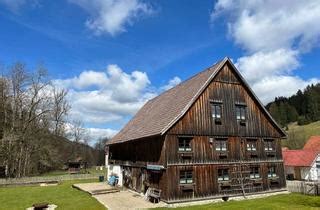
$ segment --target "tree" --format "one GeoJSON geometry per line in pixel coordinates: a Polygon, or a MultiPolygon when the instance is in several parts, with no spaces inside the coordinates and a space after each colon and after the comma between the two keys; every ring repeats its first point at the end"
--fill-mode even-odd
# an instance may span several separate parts
{"type": "Polygon", "coordinates": [[[320,114],[319,97],[315,91],[311,90],[307,93],[306,98],[307,96],[307,112],[306,117],[311,121],[316,121],[320,119],[320,114]]]}
{"type": "Polygon", "coordinates": [[[53,87],[52,89],[53,95],[52,117],[53,127],[53,133],[56,135],[60,136],[64,136],[65,134],[65,126],[66,122],[65,118],[68,114],[71,108],[66,98],[68,92],[67,91],[63,89],[59,90],[57,88],[53,87]]]}
{"type": "Polygon", "coordinates": [[[85,155],[86,151],[80,151],[80,146],[79,146],[81,143],[87,145],[89,141],[88,133],[87,129],[84,128],[83,123],[81,120],[73,120],[71,124],[70,123],[69,137],[74,143],[72,149],[72,151],[71,158],[76,159],[81,153],[85,155]]]}
{"type": "Polygon", "coordinates": [[[0,142],[1,148],[0,164],[5,165],[10,176],[20,177],[28,175],[32,170],[36,170],[37,166],[49,157],[44,155],[46,146],[43,144],[46,138],[54,129],[52,126],[52,119],[56,119],[55,124],[61,125],[67,113],[66,111],[59,111],[59,117],[55,117],[53,113],[58,113],[53,109],[58,107],[67,108],[66,95],[66,91],[62,90],[59,94],[52,93],[53,86],[48,79],[46,69],[42,66],[38,66],[34,73],[29,73],[23,63],[15,63],[10,69],[8,75],[1,77],[0,88],[0,113],[1,117],[0,124],[0,142]],[[63,103],[54,103],[58,97],[63,103]],[[40,154],[41,158],[38,157],[40,154]]]}
{"type": "Polygon", "coordinates": [[[96,164],[100,165],[104,165],[105,161],[105,150],[106,142],[110,139],[106,137],[104,138],[100,138],[96,143],[94,146],[95,149],[99,152],[98,155],[98,163],[96,164]]]}

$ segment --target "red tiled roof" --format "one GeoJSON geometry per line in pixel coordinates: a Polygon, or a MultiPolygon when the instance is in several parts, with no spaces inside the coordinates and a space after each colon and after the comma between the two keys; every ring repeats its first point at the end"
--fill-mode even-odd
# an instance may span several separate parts
{"type": "Polygon", "coordinates": [[[320,151],[320,136],[311,136],[307,142],[306,143],[303,149],[306,150],[304,149],[309,150],[315,150],[320,151]]]}
{"type": "Polygon", "coordinates": [[[284,150],[282,151],[284,163],[285,166],[311,166],[313,162],[317,156],[319,152],[312,150],[284,150]]]}

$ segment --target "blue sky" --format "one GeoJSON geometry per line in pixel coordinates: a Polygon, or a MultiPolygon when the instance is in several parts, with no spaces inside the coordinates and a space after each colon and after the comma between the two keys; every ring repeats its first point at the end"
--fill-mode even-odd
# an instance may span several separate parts
{"type": "Polygon", "coordinates": [[[320,78],[319,64],[320,12],[320,5],[318,1],[263,1],[201,0],[163,0],[159,1],[127,0],[58,0],[54,1],[36,0],[0,0],[0,63],[7,66],[17,61],[23,61],[31,69],[42,62],[48,69],[54,83],[69,90],[69,98],[73,108],[70,118],[83,120],[93,139],[106,135],[111,136],[118,131],[147,100],[193,75],[226,56],[231,58],[260,98],[265,103],[280,95],[288,96],[309,84],[318,82],[320,78]]]}

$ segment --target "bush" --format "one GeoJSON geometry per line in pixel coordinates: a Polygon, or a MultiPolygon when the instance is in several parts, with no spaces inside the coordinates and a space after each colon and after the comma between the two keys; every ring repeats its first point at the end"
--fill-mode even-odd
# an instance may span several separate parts
{"type": "Polygon", "coordinates": [[[299,124],[297,125],[305,125],[310,123],[310,120],[306,119],[305,116],[299,116],[298,119],[297,123],[299,124]]]}

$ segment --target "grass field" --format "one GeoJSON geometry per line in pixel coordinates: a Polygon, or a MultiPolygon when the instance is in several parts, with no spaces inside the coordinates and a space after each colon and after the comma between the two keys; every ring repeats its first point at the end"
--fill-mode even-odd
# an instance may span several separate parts
{"type": "MultiPolygon", "coordinates": [[[[320,209],[320,197],[314,196],[308,196],[300,194],[293,193],[291,194],[287,194],[271,196],[266,198],[252,199],[251,200],[235,201],[222,202],[213,204],[209,204],[196,206],[185,207],[175,208],[175,210],[215,210],[215,209],[220,210],[233,210],[231,209],[237,210],[241,209],[250,210],[257,210],[255,209],[264,210],[270,210],[275,209],[273,210],[282,209],[290,210],[295,209],[295,210],[316,209],[320,209]]],[[[165,208],[157,208],[157,210],[161,209],[167,209],[165,208]]]]}
{"type": "Polygon", "coordinates": [[[0,187],[0,210],[21,210],[31,206],[35,203],[48,202],[48,203],[57,205],[59,207],[56,209],[69,210],[101,210],[106,208],[95,199],[88,194],[71,187],[73,183],[87,182],[98,181],[96,180],[75,180],[73,181],[66,181],[57,186],[49,186],[45,187],[35,186],[13,187],[0,187]]]}
{"type": "Polygon", "coordinates": [[[289,124],[287,134],[288,132],[288,139],[283,141],[283,146],[287,146],[291,149],[302,149],[305,143],[309,138],[311,136],[316,135],[320,135],[320,121],[318,121],[316,122],[301,126],[297,125],[297,123],[293,123],[289,124]]]}
{"type": "MultiPolygon", "coordinates": [[[[102,170],[96,170],[96,168],[95,167],[89,168],[85,170],[83,169],[79,172],[83,174],[86,173],[88,173],[98,175],[104,175],[106,174],[106,170],[105,168],[102,170]]],[[[52,171],[45,173],[44,173],[39,176],[55,176],[66,175],[70,173],[66,170],[55,170],[57,171],[52,171]]]]}
{"type": "MultiPolygon", "coordinates": [[[[79,180],[77,181],[66,181],[57,186],[40,187],[38,186],[16,187],[6,187],[0,188],[0,210],[6,210],[25,209],[35,203],[44,202],[52,203],[58,205],[58,209],[69,210],[101,210],[106,208],[88,194],[71,187],[72,183],[88,182],[97,181],[95,180],[79,180]]],[[[310,209],[320,209],[320,197],[313,196],[309,196],[293,193],[291,194],[287,194],[272,196],[265,198],[237,201],[231,201],[212,204],[175,208],[173,209],[182,210],[199,210],[219,209],[223,210],[236,209],[259,209],[263,210],[276,209],[295,209],[299,210],[310,209]]],[[[158,208],[158,210],[166,209],[168,208],[158,208]]]]}

